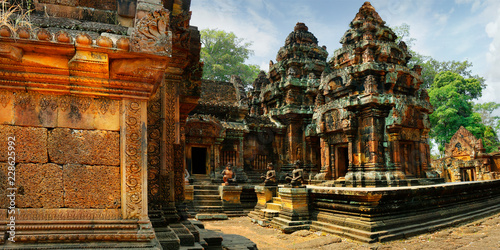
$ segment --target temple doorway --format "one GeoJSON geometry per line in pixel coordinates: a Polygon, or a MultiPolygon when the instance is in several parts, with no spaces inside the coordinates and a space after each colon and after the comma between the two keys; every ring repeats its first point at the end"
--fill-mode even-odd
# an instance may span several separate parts
{"type": "Polygon", "coordinates": [[[473,168],[461,168],[461,181],[475,181],[475,169],[473,168]]]}
{"type": "Polygon", "coordinates": [[[206,161],[207,163],[207,148],[199,147],[192,147],[191,149],[192,163],[192,174],[207,174],[207,169],[206,171],[207,166],[206,161]]]}
{"type": "Polygon", "coordinates": [[[336,147],[336,161],[335,163],[336,167],[335,174],[337,178],[341,178],[345,177],[348,168],[349,162],[348,148],[347,145],[340,145],[336,147]]]}
{"type": "Polygon", "coordinates": [[[412,142],[402,142],[401,145],[401,164],[403,168],[404,172],[407,177],[418,177],[417,161],[416,157],[417,155],[415,150],[414,152],[414,146],[412,142]]]}

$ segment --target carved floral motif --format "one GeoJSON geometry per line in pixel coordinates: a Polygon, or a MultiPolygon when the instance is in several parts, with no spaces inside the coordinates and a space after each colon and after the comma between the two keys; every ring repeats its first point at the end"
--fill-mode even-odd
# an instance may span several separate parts
{"type": "Polygon", "coordinates": [[[143,140],[142,136],[141,119],[141,104],[137,101],[127,101],[125,108],[125,116],[126,132],[125,136],[126,144],[125,154],[126,202],[126,212],[125,219],[141,219],[140,217],[143,213],[142,200],[146,197],[142,197],[142,191],[143,187],[142,178],[142,152],[141,145],[143,140]]]}
{"type": "Polygon", "coordinates": [[[131,51],[148,53],[171,56],[172,51],[172,35],[169,26],[170,22],[169,11],[165,9],[147,13],[144,17],[137,21],[136,27],[131,36],[130,43],[131,51]]]}

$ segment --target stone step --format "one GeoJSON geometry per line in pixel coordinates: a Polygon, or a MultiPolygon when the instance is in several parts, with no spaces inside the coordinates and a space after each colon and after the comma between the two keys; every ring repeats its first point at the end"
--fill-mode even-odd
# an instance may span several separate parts
{"type": "Polygon", "coordinates": [[[269,209],[266,208],[261,210],[264,214],[266,219],[270,220],[275,217],[278,217],[279,215],[279,210],[269,209]]]}
{"type": "Polygon", "coordinates": [[[198,221],[199,220],[188,219],[188,220],[191,224],[199,229],[205,229],[205,228],[202,222],[198,221]]]}
{"type": "Polygon", "coordinates": [[[194,195],[194,199],[197,200],[219,200],[220,202],[221,198],[220,195],[202,195],[196,194],[198,195],[194,195]]]}
{"type": "Polygon", "coordinates": [[[205,249],[222,249],[222,240],[223,240],[222,236],[218,233],[217,232],[203,229],[200,229],[200,237],[206,244],[206,245],[205,249]]]}
{"type": "Polygon", "coordinates": [[[229,217],[240,217],[247,216],[248,214],[248,212],[242,211],[225,211],[225,214],[229,217]]]}
{"type": "Polygon", "coordinates": [[[191,221],[186,220],[181,222],[193,235],[195,239],[195,242],[199,242],[200,240],[199,232],[197,228],[191,221]]]}
{"type": "Polygon", "coordinates": [[[203,250],[205,249],[200,243],[196,242],[195,243],[193,246],[182,246],[178,249],[181,250],[203,250]]]}
{"type": "Polygon", "coordinates": [[[195,185],[197,184],[193,185],[194,186],[194,190],[214,190],[218,191],[219,187],[218,185],[195,185]]]}
{"type": "Polygon", "coordinates": [[[273,197],[273,203],[281,204],[282,200],[281,197],[273,197]]]}
{"type": "Polygon", "coordinates": [[[159,241],[161,246],[165,249],[175,249],[180,247],[180,240],[174,231],[169,227],[155,227],[155,232],[156,236],[159,241]]]}
{"type": "MultiPolygon", "coordinates": [[[[221,213],[199,213],[194,217],[198,220],[227,220],[228,218],[229,217],[225,214],[221,213]]],[[[201,229],[199,229],[200,231],[201,234],[201,229]]]]}
{"type": "Polygon", "coordinates": [[[198,206],[194,209],[198,212],[210,212],[212,213],[217,212],[222,213],[223,211],[223,210],[222,206],[198,206]]]}
{"type": "Polygon", "coordinates": [[[218,206],[222,207],[222,201],[220,200],[195,200],[194,199],[193,204],[195,207],[204,206],[218,206]]]}
{"type": "Polygon", "coordinates": [[[218,191],[212,190],[194,190],[194,194],[195,196],[198,195],[219,195],[218,191]]]}
{"type": "Polygon", "coordinates": [[[184,226],[184,225],[180,223],[176,223],[174,224],[170,224],[169,226],[174,232],[176,234],[180,241],[180,245],[183,246],[193,246],[195,242],[195,238],[193,234],[189,231],[189,229],[184,226]]]}
{"type": "Polygon", "coordinates": [[[266,206],[267,209],[275,210],[277,211],[281,211],[282,207],[281,203],[267,203],[266,206]]]}

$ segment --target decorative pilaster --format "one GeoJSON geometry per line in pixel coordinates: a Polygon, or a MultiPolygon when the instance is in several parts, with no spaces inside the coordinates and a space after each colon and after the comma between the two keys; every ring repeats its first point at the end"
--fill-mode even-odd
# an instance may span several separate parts
{"type": "Polygon", "coordinates": [[[125,219],[136,219],[149,221],[147,213],[147,135],[146,127],[147,121],[147,112],[146,101],[136,100],[122,100],[122,109],[120,138],[121,156],[122,191],[121,198],[122,217],[125,219]]]}

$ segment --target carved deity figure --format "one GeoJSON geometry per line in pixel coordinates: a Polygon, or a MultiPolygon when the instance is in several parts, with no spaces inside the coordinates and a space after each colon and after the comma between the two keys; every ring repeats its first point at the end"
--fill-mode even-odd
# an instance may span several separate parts
{"type": "Polygon", "coordinates": [[[363,56],[363,63],[373,62],[374,60],[374,56],[371,50],[372,49],[367,48],[363,53],[362,58],[363,56]]]}
{"type": "Polygon", "coordinates": [[[377,87],[375,77],[372,75],[368,75],[366,79],[364,85],[365,89],[365,93],[368,94],[376,93],[377,91],[377,87]]]}
{"type": "Polygon", "coordinates": [[[355,116],[353,112],[349,111],[345,111],[347,112],[344,112],[342,122],[342,128],[344,129],[348,129],[352,127],[356,126],[355,116]]]}
{"type": "Polygon", "coordinates": [[[290,67],[287,72],[288,77],[290,78],[295,77],[297,73],[295,68],[294,67],[290,67]]]}
{"type": "Polygon", "coordinates": [[[228,185],[236,183],[236,175],[232,170],[232,163],[229,163],[225,166],[227,167],[223,170],[221,174],[223,175],[223,186],[228,186],[228,185]]]}
{"type": "Polygon", "coordinates": [[[276,186],[277,184],[276,177],[276,173],[274,169],[274,167],[272,163],[269,163],[267,167],[268,170],[265,176],[261,176],[261,177],[264,181],[263,185],[266,186],[276,186]]]}
{"type": "Polygon", "coordinates": [[[291,176],[287,174],[286,178],[284,179],[288,182],[294,187],[298,187],[302,186],[303,180],[303,169],[300,168],[301,164],[301,162],[300,161],[296,161],[294,164],[294,169],[292,172],[292,176],[291,176]]]}
{"type": "Polygon", "coordinates": [[[184,172],[185,178],[185,184],[188,185],[190,184],[189,178],[190,180],[190,175],[187,169],[185,169],[185,174],[184,172]]]}

